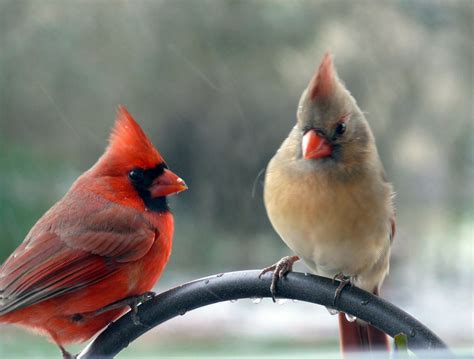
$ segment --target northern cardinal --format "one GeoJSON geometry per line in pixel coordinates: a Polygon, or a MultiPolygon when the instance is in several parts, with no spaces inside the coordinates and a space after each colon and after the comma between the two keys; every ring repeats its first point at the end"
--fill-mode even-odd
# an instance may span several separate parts
{"type": "Polygon", "coordinates": [[[109,145],[96,164],[77,179],[65,196],[40,218],[30,231],[21,245],[13,252],[0,269],[0,323],[16,324],[48,337],[60,347],[64,357],[71,357],[62,345],[87,340],[131,307],[134,311],[139,303],[150,298],[150,292],[160,276],[168,260],[171,250],[173,231],[173,217],[168,206],[166,196],[182,191],[187,188],[183,180],[169,170],[162,157],[136,122],[124,107],[119,107],[116,122],[110,137],[109,145]]]}
{"type": "MultiPolygon", "coordinates": [[[[301,258],[314,273],[324,276],[343,280],[337,294],[347,282],[377,295],[383,281],[389,270],[389,259],[391,243],[395,233],[395,216],[392,185],[386,181],[384,171],[369,124],[353,98],[338,77],[330,54],[326,54],[321,64],[302,95],[298,107],[296,124],[268,165],[264,185],[264,200],[268,216],[274,228],[288,246],[298,256],[287,256],[276,264],[264,269],[262,273],[273,271],[272,293],[278,280],[290,270],[294,262],[301,258]]],[[[387,336],[375,328],[360,322],[350,322],[339,312],[341,345],[344,350],[351,350],[388,347],[387,336]]]]}

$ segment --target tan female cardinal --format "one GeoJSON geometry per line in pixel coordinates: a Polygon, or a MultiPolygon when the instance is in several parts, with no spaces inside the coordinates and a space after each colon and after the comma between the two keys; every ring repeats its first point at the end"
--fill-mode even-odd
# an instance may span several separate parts
{"type": "Polygon", "coordinates": [[[64,357],[71,356],[64,349],[63,344],[86,341],[129,308],[135,311],[139,303],[150,298],[150,292],[167,263],[171,249],[173,230],[173,217],[169,210],[166,196],[182,191],[187,188],[183,180],[169,170],[163,159],[142,130],[125,108],[120,106],[108,148],[94,166],[79,177],[65,196],[40,218],[30,231],[23,242],[12,254],[0,268],[0,322],[16,324],[47,336],[60,347],[64,357]]]}
{"type": "MultiPolygon", "coordinates": [[[[284,241],[297,255],[284,258],[275,265],[264,269],[262,273],[274,271],[272,287],[273,292],[278,279],[292,268],[293,263],[301,258],[314,273],[351,282],[356,286],[376,294],[389,270],[390,245],[395,233],[395,219],[392,187],[385,179],[384,172],[369,125],[354,99],[339,79],[334,68],[331,55],[327,54],[301,97],[297,112],[297,122],[267,167],[264,189],[264,201],[269,218],[273,226],[284,241]]],[[[386,335],[372,327],[356,322],[348,322],[343,314],[339,314],[342,349],[368,348],[387,346],[386,335]]]]}

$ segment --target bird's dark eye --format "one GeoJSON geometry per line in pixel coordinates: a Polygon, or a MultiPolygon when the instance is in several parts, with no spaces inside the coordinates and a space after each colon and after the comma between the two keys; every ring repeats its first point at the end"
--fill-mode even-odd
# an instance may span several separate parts
{"type": "Polygon", "coordinates": [[[344,123],[342,122],[338,124],[335,130],[335,131],[337,135],[341,135],[345,133],[347,125],[344,123]]]}
{"type": "Polygon", "coordinates": [[[135,170],[131,170],[128,174],[128,178],[129,177],[131,181],[137,183],[143,181],[144,175],[143,170],[139,169],[133,169],[135,170]]]}

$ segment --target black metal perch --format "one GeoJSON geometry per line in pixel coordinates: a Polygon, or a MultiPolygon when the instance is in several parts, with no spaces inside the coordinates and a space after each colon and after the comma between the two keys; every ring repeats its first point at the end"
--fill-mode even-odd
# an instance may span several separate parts
{"type": "MultiPolygon", "coordinates": [[[[174,317],[204,306],[220,302],[245,298],[256,298],[271,297],[270,289],[271,275],[266,275],[259,280],[259,270],[244,271],[223,273],[189,282],[160,294],[139,306],[138,314],[142,325],[134,325],[129,312],[113,323],[79,354],[79,358],[112,358],[125,348],[134,340],[152,328],[174,317]]],[[[373,325],[393,337],[400,333],[406,333],[408,342],[408,348],[413,351],[420,350],[447,349],[446,344],[432,332],[418,321],[405,312],[386,301],[360,289],[348,286],[344,288],[339,298],[335,309],[351,314],[373,325]]],[[[305,273],[290,272],[283,280],[279,281],[277,291],[279,297],[309,302],[326,306],[333,306],[334,295],[339,282],[326,278],[305,273]]]]}

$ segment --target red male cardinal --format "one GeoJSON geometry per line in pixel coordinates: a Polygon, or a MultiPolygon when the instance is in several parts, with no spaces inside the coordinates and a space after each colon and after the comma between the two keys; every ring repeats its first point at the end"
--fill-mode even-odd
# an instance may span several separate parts
{"type": "MultiPolygon", "coordinates": [[[[342,284],[349,282],[376,295],[389,269],[389,259],[391,242],[395,233],[395,219],[392,186],[385,179],[384,170],[378,155],[373,135],[367,121],[351,95],[339,79],[334,68],[331,55],[326,54],[318,70],[301,96],[297,112],[297,122],[267,167],[264,189],[264,201],[269,218],[273,226],[284,241],[297,255],[284,258],[275,265],[264,269],[262,273],[274,271],[272,292],[279,278],[291,269],[294,262],[301,258],[314,273],[332,278],[342,279],[342,284]]],[[[349,322],[341,312],[339,318],[342,349],[348,350],[386,348],[388,343],[386,335],[375,328],[359,322],[349,322]]]]}
{"type": "Polygon", "coordinates": [[[48,337],[60,347],[64,357],[71,357],[63,348],[64,344],[87,340],[131,307],[134,311],[140,302],[150,298],[150,291],[160,276],[168,260],[171,250],[173,230],[173,218],[168,206],[166,196],[182,191],[187,188],[183,180],[169,170],[162,157],[139,126],[125,108],[120,106],[108,148],[93,167],[79,177],[65,196],[40,218],[30,231],[23,242],[12,254],[0,268],[0,322],[16,324],[48,337]]]}

